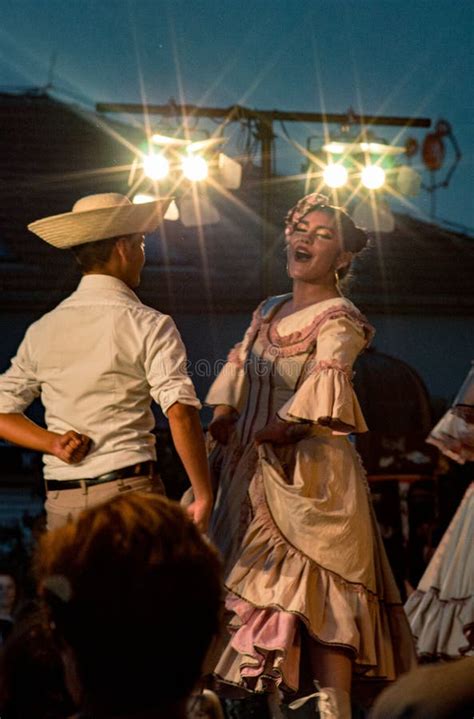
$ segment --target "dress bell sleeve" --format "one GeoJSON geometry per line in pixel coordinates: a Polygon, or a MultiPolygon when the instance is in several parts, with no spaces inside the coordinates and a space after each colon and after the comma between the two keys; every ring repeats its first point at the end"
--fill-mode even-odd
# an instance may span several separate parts
{"type": "Polygon", "coordinates": [[[357,356],[368,343],[366,326],[346,316],[326,320],[318,332],[315,358],[308,363],[307,376],[295,393],[278,412],[279,419],[289,422],[307,422],[328,427],[336,434],[362,433],[368,430],[357,398],[352,385],[352,366],[357,356]]]}
{"type": "Polygon", "coordinates": [[[248,327],[242,340],[231,349],[223,366],[210,388],[204,403],[209,406],[214,407],[220,405],[226,405],[232,407],[240,413],[245,403],[248,387],[245,367],[249,350],[258,330],[261,319],[261,312],[262,302],[254,312],[250,326],[248,327]]]}
{"type": "MultiPolygon", "coordinates": [[[[244,404],[246,392],[246,384],[245,371],[242,366],[228,359],[214,381],[205,399],[205,404],[212,407],[220,405],[226,405],[231,407],[240,412],[244,404]]],[[[238,351],[238,344],[233,350],[238,351]]]]}

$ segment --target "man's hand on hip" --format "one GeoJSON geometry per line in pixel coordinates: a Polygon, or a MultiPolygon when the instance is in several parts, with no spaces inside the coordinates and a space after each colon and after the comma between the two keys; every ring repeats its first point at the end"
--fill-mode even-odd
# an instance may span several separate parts
{"type": "Polygon", "coordinates": [[[90,450],[91,444],[91,440],[88,436],[79,433],[73,430],[70,430],[61,435],[56,435],[52,442],[50,453],[67,464],[75,464],[81,462],[90,450]]]}
{"type": "Polygon", "coordinates": [[[87,436],[73,430],[60,434],[46,429],[36,424],[20,413],[0,413],[0,436],[8,441],[26,448],[53,455],[68,464],[74,464],[80,462],[87,454],[91,447],[91,439],[87,436]]]}

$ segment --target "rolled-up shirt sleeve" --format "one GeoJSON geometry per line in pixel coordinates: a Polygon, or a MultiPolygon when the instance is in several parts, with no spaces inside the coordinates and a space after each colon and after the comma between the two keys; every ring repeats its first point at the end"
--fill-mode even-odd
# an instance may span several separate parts
{"type": "Polygon", "coordinates": [[[200,410],[201,404],[196,395],[195,388],[187,372],[188,367],[186,351],[180,335],[171,317],[162,315],[161,322],[155,322],[146,339],[145,371],[150,388],[150,393],[155,402],[160,406],[165,415],[169,408],[176,402],[193,406],[200,410]]]}
{"type": "Polygon", "coordinates": [[[23,413],[33,401],[41,392],[41,384],[36,374],[36,364],[32,355],[30,344],[30,331],[28,331],[9,367],[6,372],[0,375],[0,413],[12,414],[17,413],[23,413]]]}

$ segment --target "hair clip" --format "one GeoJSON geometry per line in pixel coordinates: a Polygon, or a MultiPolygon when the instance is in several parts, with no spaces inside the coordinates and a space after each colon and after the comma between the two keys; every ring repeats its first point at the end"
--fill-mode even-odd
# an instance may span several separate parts
{"type": "Polygon", "coordinates": [[[293,225],[313,207],[320,206],[329,206],[329,199],[327,196],[320,193],[315,192],[307,195],[300,199],[288,212],[285,219],[285,223],[288,225],[293,225]]]}

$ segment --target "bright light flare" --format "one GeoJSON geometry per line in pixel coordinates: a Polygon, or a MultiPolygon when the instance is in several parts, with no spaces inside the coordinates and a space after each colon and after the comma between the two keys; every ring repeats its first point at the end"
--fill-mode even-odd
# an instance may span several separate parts
{"type": "Polygon", "coordinates": [[[323,150],[331,154],[343,154],[346,146],[347,148],[347,143],[340,143],[335,141],[331,141],[331,142],[324,144],[322,147],[323,150]]]}
{"type": "Polygon", "coordinates": [[[152,142],[161,146],[183,146],[187,144],[187,141],[181,138],[171,137],[156,133],[151,136],[152,142]]]}
{"type": "Polygon", "coordinates": [[[163,180],[169,173],[169,162],[166,157],[160,154],[151,154],[144,157],[143,166],[145,175],[153,180],[163,180]]]}
{"type": "Polygon", "coordinates": [[[361,142],[358,146],[363,152],[367,152],[371,154],[386,155],[392,155],[401,154],[407,151],[405,147],[375,142],[361,142]]]}
{"type": "Polygon", "coordinates": [[[144,193],[139,193],[135,194],[132,200],[133,204],[144,204],[150,202],[156,201],[156,197],[152,195],[144,193]]]}
{"type": "Polygon", "coordinates": [[[367,165],[363,170],[361,174],[361,180],[363,185],[368,189],[376,190],[380,188],[384,185],[385,181],[385,171],[380,166],[376,165],[367,165]]]}
{"type": "Polygon", "coordinates": [[[185,177],[189,180],[195,182],[201,181],[207,178],[208,174],[208,164],[204,158],[200,156],[192,154],[182,159],[182,170],[185,177]]]}
{"type": "Polygon", "coordinates": [[[323,172],[323,178],[325,182],[329,187],[334,188],[342,187],[347,182],[348,178],[348,171],[343,165],[339,164],[331,163],[326,166],[323,172]]]}

